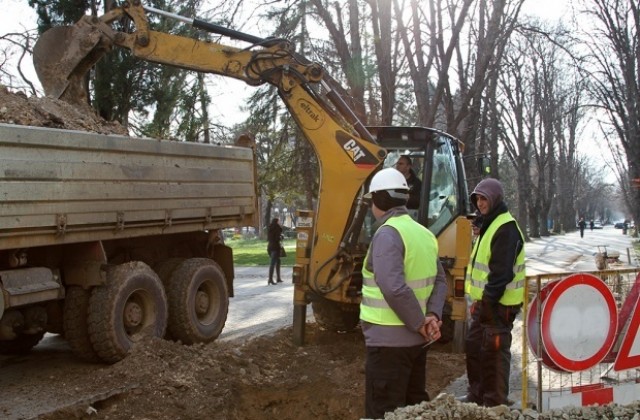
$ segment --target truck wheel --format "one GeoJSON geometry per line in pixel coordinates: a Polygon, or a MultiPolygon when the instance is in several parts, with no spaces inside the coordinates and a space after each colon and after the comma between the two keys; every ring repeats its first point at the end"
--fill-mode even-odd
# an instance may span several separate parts
{"type": "Polygon", "coordinates": [[[88,328],[91,342],[95,351],[102,360],[109,363],[114,363],[124,358],[135,343],[146,337],[163,337],[167,323],[167,300],[162,284],[156,273],[148,266],[142,262],[134,261],[119,265],[108,271],[106,284],[93,289],[89,303],[88,328]]]}
{"type": "Polygon", "coordinates": [[[353,304],[343,304],[324,298],[319,298],[316,300],[312,301],[312,307],[316,323],[320,326],[330,331],[339,332],[351,331],[355,329],[359,322],[359,305],[353,304]]]}
{"type": "Polygon", "coordinates": [[[206,343],[215,340],[222,331],[226,321],[229,303],[228,293],[224,274],[219,265],[210,259],[202,258],[192,258],[183,262],[173,271],[167,291],[169,306],[169,313],[168,330],[171,336],[185,344],[192,344],[202,342],[206,343]]]}
{"type": "Polygon", "coordinates": [[[42,331],[35,334],[26,334],[18,333],[16,338],[12,340],[0,340],[0,354],[7,355],[18,355],[23,354],[29,351],[40,342],[46,332],[42,331]]]}
{"type": "Polygon", "coordinates": [[[66,291],[66,296],[64,301],[63,316],[63,329],[65,337],[70,346],[73,353],[78,357],[84,360],[97,363],[100,359],[94,350],[89,338],[88,323],[88,311],[91,292],[78,286],[70,286],[66,291]]]}
{"type": "MultiPolygon", "coordinates": [[[[175,258],[171,258],[164,260],[157,264],[152,267],[161,280],[164,287],[166,293],[168,294],[169,287],[170,281],[171,276],[175,270],[181,263],[185,261],[185,258],[175,258]]],[[[175,340],[171,334],[168,328],[165,332],[164,338],[167,340],[175,340]]]]}
{"type": "Polygon", "coordinates": [[[153,269],[161,280],[166,292],[169,289],[169,285],[171,276],[175,270],[179,265],[185,261],[185,258],[170,258],[161,262],[153,266],[153,269]]]}

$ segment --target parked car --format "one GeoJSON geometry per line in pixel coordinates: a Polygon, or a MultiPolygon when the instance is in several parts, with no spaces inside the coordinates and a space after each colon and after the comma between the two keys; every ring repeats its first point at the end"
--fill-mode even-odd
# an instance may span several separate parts
{"type": "Polygon", "coordinates": [[[619,229],[623,229],[624,227],[624,221],[616,221],[614,224],[614,228],[619,229]]]}
{"type": "Polygon", "coordinates": [[[603,226],[601,222],[599,221],[594,221],[594,225],[593,228],[596,229],[603,229],[603,226]]]}

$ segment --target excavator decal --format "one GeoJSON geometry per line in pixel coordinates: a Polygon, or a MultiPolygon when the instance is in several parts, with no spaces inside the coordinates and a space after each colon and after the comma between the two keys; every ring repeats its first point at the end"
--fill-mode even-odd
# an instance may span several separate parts
{"type": "Polygon", "coordinates": [[[305,99],[301,99],[297,101],[299,106],[303,111],[302,115],[305,115],[309,118],[301,121],[301,122],[307,129],[311,130],[315,130],[321,127],[324,123],[324,112],[316,106],[305,99]]]}
{"type": "Polygon", "coordinates": [[[336,137],[337,141],[358,167],[369,168],[378,165],[379,161],[362,145],[350,135],[348,133],[341,131],[336,131],[336,137]]]}

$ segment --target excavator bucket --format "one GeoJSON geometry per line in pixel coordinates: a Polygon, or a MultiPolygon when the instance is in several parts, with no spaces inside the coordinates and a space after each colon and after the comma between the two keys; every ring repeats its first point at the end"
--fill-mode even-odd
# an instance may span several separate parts
{"type": "Polygon", "coordinates": [[[87,92],[85,75],[89,70],[111,47],[111,42],[99,31],[93,26],[87,25],[83,19],[73,26],[62,26],[49,29],[40,36],[34,47],[33,56],[35,70],[47,96],[77,104],[87,103],[87,92]]]}

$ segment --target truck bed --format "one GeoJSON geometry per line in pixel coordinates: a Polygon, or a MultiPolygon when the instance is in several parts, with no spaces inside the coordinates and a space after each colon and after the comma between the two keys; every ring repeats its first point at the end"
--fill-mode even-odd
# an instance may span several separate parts
{"type": "Polygon", "coordinates": [[[0,124],[0,250],[99,240],[117,239],[150,235],[256,225],[257,213],[256,173],[253,152],[250,148],[190,143],[14,125],[0,124]]]}

